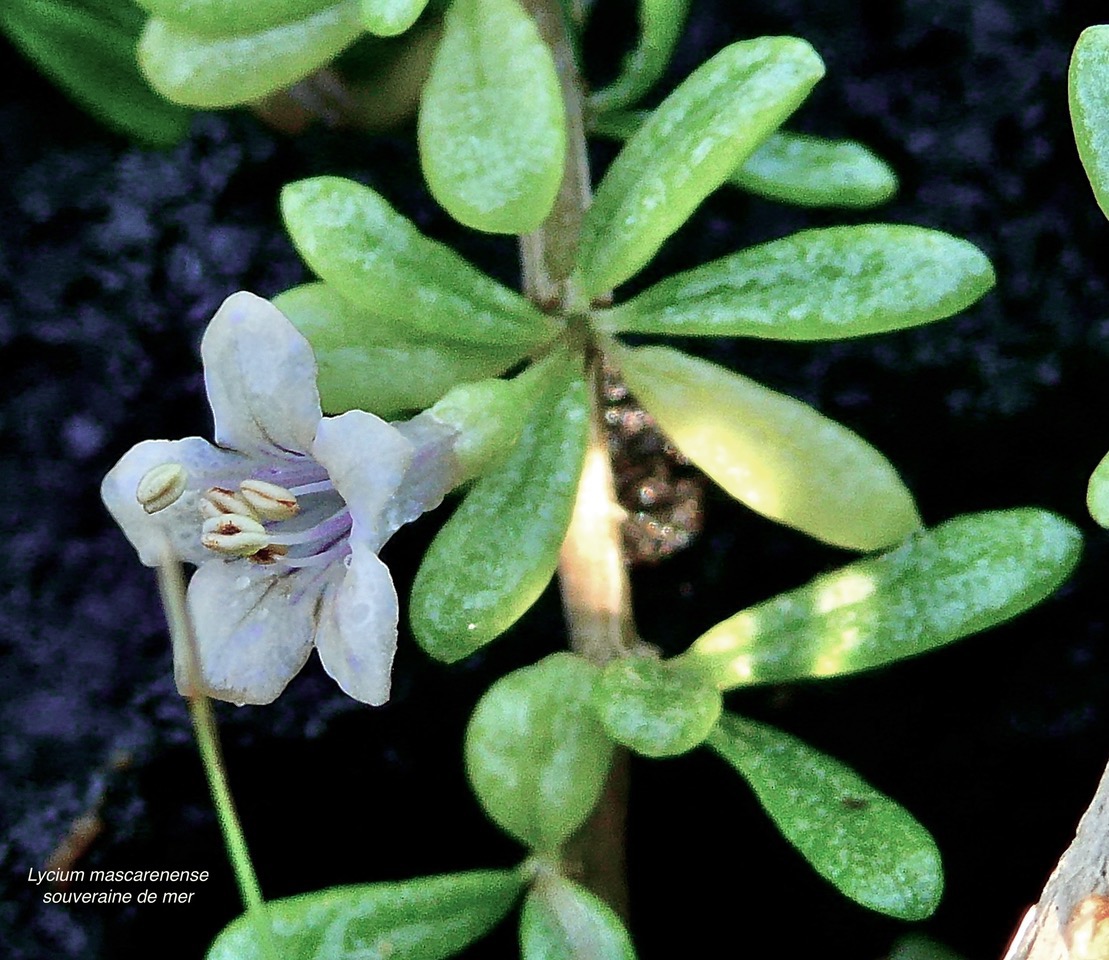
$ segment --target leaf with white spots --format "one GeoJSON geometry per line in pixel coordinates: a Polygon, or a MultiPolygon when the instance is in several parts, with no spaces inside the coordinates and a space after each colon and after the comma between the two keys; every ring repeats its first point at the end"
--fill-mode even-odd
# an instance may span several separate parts
{"type": "Polygon", "coordinates": [[[1109,25],[1087,27],[1080,36],[1073,52],[1068,77],[1070,112],[1079,155],[1090,181],[1097,201],[1103,212],[1109,217],[1109,25]]]}

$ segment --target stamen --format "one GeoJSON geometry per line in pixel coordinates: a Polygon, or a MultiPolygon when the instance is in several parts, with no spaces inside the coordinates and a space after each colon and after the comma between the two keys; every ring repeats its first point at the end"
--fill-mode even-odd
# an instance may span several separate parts
{"type": "Polygon", "coordinates": [[[176,463],[165,463],[154,467],[143,475],[136,488],[136,499],[147,514],[154,514],[175,503],[185,491],[187,480],[187,473],[181,465],[176,463]]]}
{"type": "Polygon", "coordinates": [[[349,540],[342,538],[320,553],[303,557],[285,557],[281,559],[281,565],[290,568],[325,567],[337,559],[350,553],[349,540]]]}
{"type": "Polygon", "coordinates": [[[249,557],[250,562],[262,565],[268,565],[276,563],[279,559],[284,558],[288,552],[288,548],[278,544],[269,544],[249,557]]]}
{"type": "Polygon", "coordinates": [[[226,515],[246,516],[254,520],[259,520],[258,514],[249,502],[237,492],[226,488],[212,487],[206,491],[199,504],[201,515],[207,519],[217,518],[226,515]]]}
{"type": "Polygon", "coordinates": [[[345,533],[350,528],[351,518],[347,509],[344,505],[340,510],[313,526],[301,532],[284,534],[271,537],[270,542],[287,546],[309,543],[320,540],[330,540],[345,533]]]}
{"type": "Polygon", "coordinates": [[[245,515],[227,514],[207,519],[203,524],[201,542],[207,548],[224,555],[244,557],[252,556],[269,545],[269,538],[263,526],[257,520],[245,515]]]}
{"type": "Polygon", "coordinates": [[[301,496],[314,493],[323,492],[328,492],[334,490],[334,484],[329,480],[321,481],[303,484],[289,488],[289,492],[296,496],[301,496]]]}
{"type": "Polygon", "coordinates": [[[286,488],[263,480],[249,479],[240,483],[239,496],[248,503],[258,517],[263,520],[278,521],[290,519],[300,511],[295,494],[286,488]]]}

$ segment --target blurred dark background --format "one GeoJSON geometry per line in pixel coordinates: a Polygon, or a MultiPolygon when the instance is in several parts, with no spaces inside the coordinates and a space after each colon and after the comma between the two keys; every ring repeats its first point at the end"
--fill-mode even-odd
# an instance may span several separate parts
{"type": "MultiPolygon", "coordinates": [[[[1109,444],[1106,255],[1109,226],[1096,207],[1072,143],[1065,86],[1069,50],[1088,20],[1082,3],[977,0],[698,2],[661,94],[725,43],[766,33],[806,36],[826,60],[828,75],[789,126],[817,134],[860,138],[892,163],[902,178],[898,197],[875,212],[801,211],[725,189],[713,196],[628,292],[656,277],[803,227],[875,220],[928,225],[971,239],[993,258],[999,288],[965,315],[930,328],[835,345],[689,343],[689,347],[813,403],[876,443],[902,471],[930,524],[969,511],[1035,503],[1069,516],[1090,535],[1078,575],[1052,599],[1018,621],[933,655],[867,676],[732,694],[729,707],[777,724],[842,759],[910,809],[936,834],[948,868],[945,903],[920,929],[973,960],[996,958],[1068,842],[1109,755],[1106,538],[1084,514],[1085,479],[1109,444]]],[[[374,139],[317,128],[296,139],[277,136],[248,114],[198,115],[186,143],[165,152],[143,151],[97,126],[5,45],[0,58],[0,467],[3,558],[0,567],[0,933],[10,958],[195,958],[239,910],[183,707],[172,686],[169,653],[152,580],[100,507],[98,482],[133,442],[209,432],[197,346],[203,326],[224,296],[243,287],[270,296],[307,278],[280,225],[275,199],[282,182],[328,172],[370,182],[407,216],[510,284],[519,274],[513,241],[473,235],[454,225],[423,191],[410,129],[374,139]],[[214,874],[187,906],[45,907],[27,879],[91,813],[101,828],[78,864],[87,868],[196,867],[214,874]]],[[[468,793],[460,763],[461,732],[474,702],[494,678],[563,645],[557,599],[551,590],[511,633],[481,655],[450,669],[430,662],[402,635],[392,703],[375,711],[346,700],[313,663],[272,708],[219,709],[233,784],[266,895],[281,896],[318,887],[514,863],[522,852],[486,821],[468,793]]],[[[775,957],[880,958],[908,927],[845,902],[779,838],[742,782],[710,754],[632,764],[629,849],[634,936],[643,959],[772,950],[775,957]]],[[[671,653],[735,610],[845,562],[847,556],[765,522],[709,490],[704,535],[677,559],[636,573],[637,612],[645,638],[671,653]]],[[[599,0],[585,52],[596,83],[613,73],[613,51],[631,41],[632,2],[599,0]]],[[[403,531],[386,550],[402,593],[438,521],[432,516],[403,531]]],[[[466,956],[515,956],[510,923],[466,956]]],[[[598,170],[615,148],[597,144],[598,170]]]]}

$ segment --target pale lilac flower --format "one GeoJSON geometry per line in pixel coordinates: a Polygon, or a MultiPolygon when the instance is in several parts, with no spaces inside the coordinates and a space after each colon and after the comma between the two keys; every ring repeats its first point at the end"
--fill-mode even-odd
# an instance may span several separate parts
{"type": "MultiPolygon", "coordinates": [[[[197,565],[187,593],[196,636],[203,693],[239,704],[264,704],[276,698],[316,648],[325,669],[348,695],[372,705],[387,701],[397,636],[398,602],[390,574],[376,555],[394,531],[439,503],[459,479],[453,430],[427,414],[393,425],[361,410],[323,418],[316,384],[317,368],[309,343],[271,303],[243,291],[227,299],[209,325],[202,342],[205,383],[215,422],[215,445],[195,436],[177,441],[145,441],[132,448],[106,476],[101,497],[145,564],[153,567],[173,558],[197,565]]],[[[174,667],[180,689],[188,687],[185,657],[178,650],[174,667]]]]}

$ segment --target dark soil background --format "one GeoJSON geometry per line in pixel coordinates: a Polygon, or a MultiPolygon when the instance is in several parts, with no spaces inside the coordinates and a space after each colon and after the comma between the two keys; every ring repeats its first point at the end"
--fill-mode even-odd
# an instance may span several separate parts
{"type": "MultiPolygon", "coordinates": [[[[903,472],[930,523],[962,512],[1035,503],[1063,513],[1089,532],[1087,554],[1074,580],[1037,610],[984,636],[874,675],[732,695],[729,707],[775,723],[843,759],[912,810],[935,833],[947,863],[945,903],[921,929],[971,959],[996,958],[1069,840],[1109,755],[1106,538],[1084,514],[1085,479],[1109,443],[1106,396],[1109,371],[1108,225],[1096,207],[1073,147],[1064,84],[1069,53],[1088,16],[1079,2],[968,0],[749,1],[698,1],[668,85],[727,42],[764,33],[805,35],[827,61],[828,76],[790,125],[824,135],[858,137],[891,161],[903,179],[899,197],[875,213],[797,210],[722,190],[665,249],[646,280],[806,226],[880,219],[942,228],[979,244],[997,265],[999,288],[965,315],[927,329],[836,345],[691,344],[693,348],[812,402],[875,442],[903,472]]],[[[154,582],[103,512],[96,489],[105,470],[135,441],[208,432],[197,345],[203,326],[224,296],[243,287],[270,296],[306,278],[275,212],[281,183],[330,171],[370,182],[415,221],[509,283],[518,272],[511,240],[473,236],[450,222],[422,190],[410,130],[373,141],[318,129],[295,141],[274,135],[248,115],[198,115],[187,143],[165,153],[140,150],[96,126],[5,46],[0,64],[0,311],[3,559],[0,563],[0,940],[16,958],[196,958],[238,907],[182,704],[175,693],[154,582]],[[213,873],[187,907],[45,907],[27,880],[91,810],[103,827],[79,863],[87,868],[196,867],[213,873]]],[[[392,703],[376,711],[349,702],[313,664],[272,708],[220,708],[228,765],[265,891],[275,897],[323,886],[515,863],[521,852],[490,825],[469,796],[459,761],[462,728],[475,700],[494,678],[561,645],[558,603],[552,590],[514,630],[485,653],[451,669],[429,662],[403,634],[392,703]]],[[[741,781],[711,755],[633,764],[629,848],[634,933],[642,958],[738,954],[879,958],[907,928],[840,899],[776,834],[741,781]]],[[[636,573],[637,611],[646,639],[674,652],[722,617],[847,559],[762,521],[710,490],[705,535],[675,561],[636,573]]],[[[587,48],[595,79],[605,78],[634,11],[631,2],[601,0],[587,48]]],[[[437,523],[429,517],[398,535],[385,556],[404,585],[437,523]]],[[[516,949],[510,923],[467,956],[512,957],[516,949]]]]}

